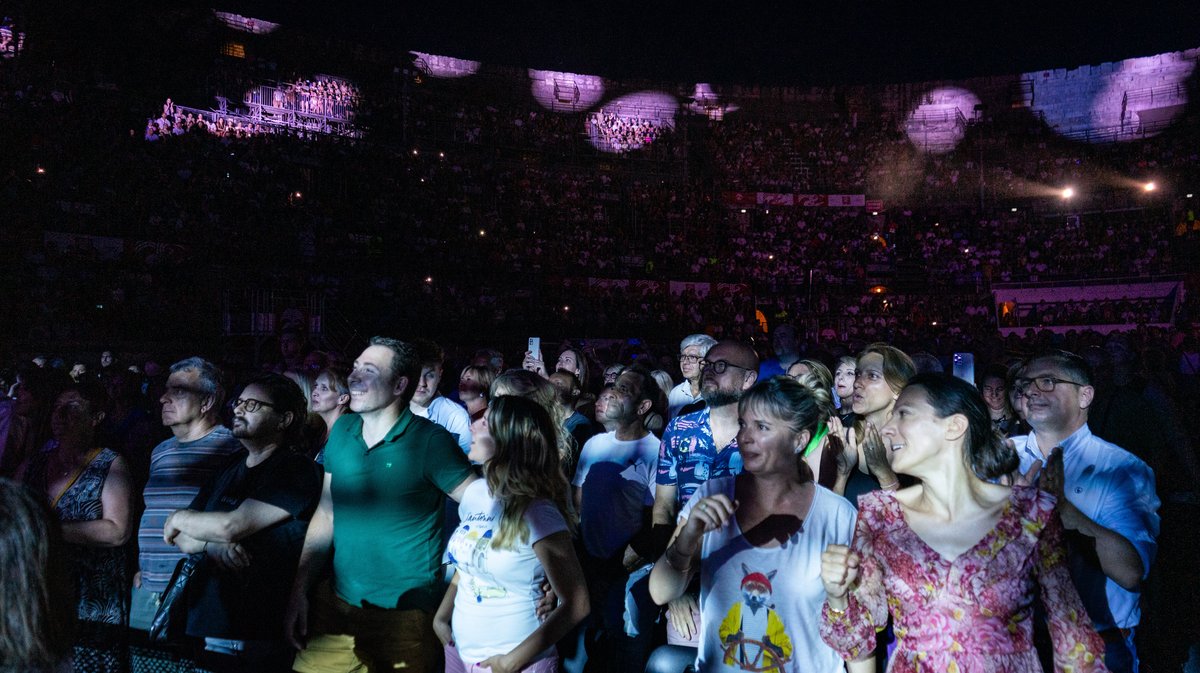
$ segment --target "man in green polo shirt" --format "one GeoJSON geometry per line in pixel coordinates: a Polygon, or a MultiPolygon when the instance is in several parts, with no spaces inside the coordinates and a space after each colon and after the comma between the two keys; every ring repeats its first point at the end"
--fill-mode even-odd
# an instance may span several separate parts
{"type": "Polygon", "coordinates": [[[431,621],[442,595],[439,574],[444,494],[457,501],[475,476],[452,435],[436,424],[412,414],[408,407],[421,371],[420,358],[411,344],[376,336],[354,364],[349,381],[351,411],[335,423],[325,449],[325,478],[321,502],[307,530],[285,628],[289,640],[300,650],[293,668],[302,673],[360,673],[401,669],[420,673],[434,670],[440,650],[431,621]],[[314,596],[311,614],[308,599],[332,553],[332,596],[321,586],[314,596]]]}

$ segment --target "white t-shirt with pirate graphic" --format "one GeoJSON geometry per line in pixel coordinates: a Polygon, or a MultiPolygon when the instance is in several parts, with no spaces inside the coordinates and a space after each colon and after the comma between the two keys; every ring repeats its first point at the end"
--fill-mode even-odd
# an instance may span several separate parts
{"type": "MultiPolygon", "coordinates": [[[[451,624],[457,650],[463,662],[469,665],[480,662],[492,656],[506,654],[528,637],[540,624],[536,614],[536,603],[541,598],[545,572],[531,547],[544,538],[567,529],[566,523],[556,506],[548,500],[537,500],[529,505],[524,517],[530,531],[530,540],[511,549],[497,549],[492,546],[493,536],[498,535],[501,504],[493,498],[484,479],[479,479],[466,488],[459,506],[460,523],[449,540],[446,556],[459,572],[458,584],[451,624]]],[[[537,658],[553,654],[552,647],[537,658]]]]}
{"type": "MultiPolygon", "coordinates": [[[[760,671],[806,673],[843,673],[843,661],[819,636],[820,613],[826,596],[820,576],[822,551],[830,544],[850,545],[857,512],[847,500],[818,485],[812,503],[800,531],[776,547],[755,547],[746,540],[735,518],[724,527],[704,535],[702,544],[700,605],[702,620],[696,670],[702,672],[760,671]]],[[[736,476],[705,481],[680,513],[680,521],[685,520],[702,497],[723,493],[733,500],[736,476]]]]}

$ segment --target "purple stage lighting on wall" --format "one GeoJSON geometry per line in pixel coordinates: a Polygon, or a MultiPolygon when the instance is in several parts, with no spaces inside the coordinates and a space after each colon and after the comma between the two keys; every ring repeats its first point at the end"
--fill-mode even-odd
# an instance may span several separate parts
{"type": "Polygon", "coordinates": [[[280,24],[244,16],[229,12],[214,10],[213,11],[217,19],[231,29],[254,34],[270,34],[279,28],[280,24]]]}
{"type": "Polygon", "coordinates": [[[685,107],[693,113],[704,115],[715,121],[721,121],[727,113],[738,111],[739,106],[732,104],[723,104],[718,95],[713,90],[711,85],[707,83],[697,83],[692,94],[692,102],[685,107]]]}
{"type": "Polygon", "coordinates": [[[602,78],[596,76],[554,71],[529,69],[528,73],[531,81],[531,91],[535,100],[544,107],[559,112],[579,112],[589,109],[602,99],[605,89],[602,78]]]}
{"type": "Polygon", "coordinates": [[[976,107],[981,101],[974,93],[962,88],[952,87],[944,87],[931,90],[923,96],[920,104],[911,111],[906,122],[906,132],[909,139],[916,147],[927,153],[940,154],[953,150],[964,137],[967,123],[974,118],[976,107]]]}
{"type": "Polygon", "coordinates": [[[672,131],[675,125],[674,118],[679,103],[671,95],[657,91],[644,91],[627,95],[605,103],[587,117],[587,130],[591,144],[602,152],[622,153],[641,149],[651,144],[661,135],[672,131]]]}
{"type": "Polygon", "coordinates": [[[1183,113],[1188,103],[1187,80],[1194,70],[1200,48],[1183,52],[1173,52],[1066,70],[1049,70],[1023,74],[1031,110],[1040,116],[1050,128],[1070,139],[1092,142],[1128,141],[1157,135],[1183,113]]]}
{"type": "Polygon", "coordinates": [[[431,77],[449,79],[467,77],[477,73],[481,65],[480,61],[474,61],[416,51],[409,52],[415,56],[414,65],[422,72],[431,77]]]}

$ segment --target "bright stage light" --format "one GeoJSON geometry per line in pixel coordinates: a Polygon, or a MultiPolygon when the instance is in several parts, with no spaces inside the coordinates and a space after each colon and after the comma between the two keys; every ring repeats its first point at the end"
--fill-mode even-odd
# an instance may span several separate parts
{"type": "Polygon", "coordinates": [[[1149,192],[1153,191],[1157,189],[1156,183],[1152,182],[1148,182],[1143,185],[1143,191],[1149,192]]]}
{"type": "Polygon", "coordinates": [[[1075,194],[1075,190],[1070,187],[1066,187],[1061,192],[1061,197],[1064,199],[1068,199],[1072,198],[1075,194]]]}

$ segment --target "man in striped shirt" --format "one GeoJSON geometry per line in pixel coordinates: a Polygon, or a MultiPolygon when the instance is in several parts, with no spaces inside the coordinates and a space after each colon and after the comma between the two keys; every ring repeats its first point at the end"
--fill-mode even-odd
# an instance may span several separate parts
{"type": "Polygon", "coordinates": [[[220,370],[212,363],[197,356],[172,364],[164,393],[161,399],[163,424],[171,429],[174,436],[158,445],[151,454],[149,478],[144,491],[145,509],[138,529],[139,573],[135,576],[130,623],[131,628],[148,630],[161,596],[182,553],[163,539],[164,522],[173,511],[188,508],[199,491],[241,446],[230,430],[219,423],[219,413],[226,398],[220,370]]]}

